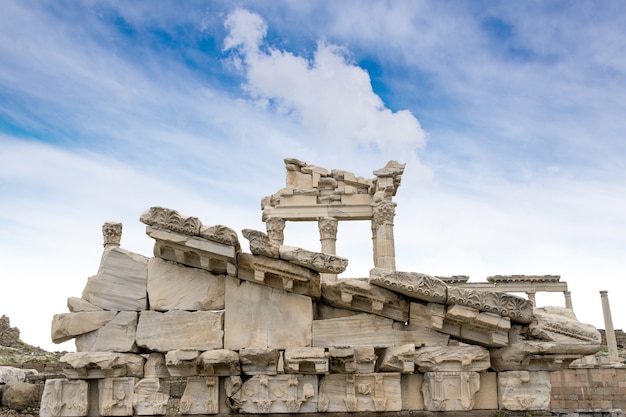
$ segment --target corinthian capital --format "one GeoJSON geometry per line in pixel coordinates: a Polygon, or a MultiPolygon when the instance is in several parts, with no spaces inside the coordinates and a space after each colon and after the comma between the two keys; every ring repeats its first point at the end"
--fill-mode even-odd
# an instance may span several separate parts
{"type": "Polygon", "coordinates": [[[121,241],[122,229],[122,223],[110,222],[105,222],[102,227],[103,239],[104,241],[103,246],[106,247],[112,245],[119,246],[121,241]]]}
{"type": "Polygon", "coordinates": [[[395,211],[396,203],[388,200],[381,200],[372,205],[373,209],[373,214],[372,223],[374,227],[378,227],[384,225],[393,225],[393,219],[395,215],[395,211]]]}
{"type": "Polygon", "coordinates": [[[336,239],[337,232],[338,228],[338,220],[334,218],[330,217],[319,217],[318,220],[318,226],[320,234],[320,239],[336,239]]]}

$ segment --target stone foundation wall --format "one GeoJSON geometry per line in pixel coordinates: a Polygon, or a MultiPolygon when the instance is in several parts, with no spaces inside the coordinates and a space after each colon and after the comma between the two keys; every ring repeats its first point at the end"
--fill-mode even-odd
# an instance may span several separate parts
{"type": "Polygon", "coordinates": [[[626,368],[583,368],[579,369],[569,369],[551,372],[551,383],[552,387],[550,409],[576,410],[597,410],[626,409],[626,368]]]}

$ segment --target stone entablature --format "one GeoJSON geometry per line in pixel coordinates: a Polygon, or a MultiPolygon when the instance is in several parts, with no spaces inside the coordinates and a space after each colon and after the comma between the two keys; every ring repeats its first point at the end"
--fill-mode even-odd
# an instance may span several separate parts
{"type": "MultiPolygon", "coordinates": [[[[77,351],[62,357],[65,377],[46,385],[42,407],[45,416],[114,415],[328,413],[339,412],[466,411],[481,407],[545,410],[545,371],[559,369],[599,348],[600,339],[593,328],[578,322],[570,312],[552,309],[534,310],[530,300],[500,292],[463,287],[462,279],[440,279],[424,273],[395,271],[393,248],[393,196],[397,190],[404,166],[393,162],[375,173],[376,179],[360,182],[348,173],[322,170],[294,160],[287,160],[287,182],[293,192],[273,196],[267,213],[304,197],[315,197],[315,205],[339,206],[344,195],[369,199],[376,261],[368,279],[336,279],[348,261],[333,254],[283,246],[285,217],[267,217],[267,234],[246,228],[242,233],[250,242],[250,254],[241,250],[236,233],[225,226],[204,227],[198,218],[184,216],[173,210],[153,206],[141,216],[147,234],[156,241],[152,259],[121,249],[116,234],[122,227],[111,223],[104,226],[105,249],[97,275],[89,278],[82,297],[68,298],[70,312],[54,316],[51,335],[55,343],[76,338],[77,351]],[[170,403],[170,378],[184,379],[184,391],[178,402],[170,403]],[[530,402],[528,392],[536,390],[538,397],[530,402]],[[504,392],[496,398],[496,381],[504,392]]],[[[337,232],[337,217],[317,217],[323,249],[332,249],[337,232]]]]}

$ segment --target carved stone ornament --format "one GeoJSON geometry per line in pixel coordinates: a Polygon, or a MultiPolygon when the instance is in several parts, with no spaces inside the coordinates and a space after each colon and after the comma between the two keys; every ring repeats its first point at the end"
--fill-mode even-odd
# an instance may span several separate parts
{"type": "Polygon", "coordinates": [[[254,376],[243,383],[240,393],[241,408],[238,412],[255,414],[284,413],[317,413],[318,385],[317,375],[300,375],[292,374],[271,376],[264,375],[254,376]]]}
{"type": "Polygon", "coordinates": [[[259,255],[277,259],[279,258],[279,244],[275,241],[271,240],[268,235],[260,231],[249,229],[243,229],[242,234],[249,242],[250,252],[255,255],[259,255]]]}
{"type": "Polygon", "coordinates": [[[563,343],[584,343],[601,344],[601,336],[597,329],[591,325],[579,322],[573,312],[567,308],[559,307],[534,308],[535,319],[529,326],[530,335],[538,339],[563,343]]]}
{"type": "Polygon", "coordinates": [[[83,380],[51,379],[46,379],[41,401],[39,415],[42,417],[77,417],[86,416],[88,412],[88,382],[83,380]]]}
{"type": "Polygon", "coordinates": [[[145,224],[151,226],[190,235],[198,235],[200,231],[201,223],[197,217],[185,217],[179,214],[176,210],[160,207],[151,207],[140,216],[140,221],[145,224]]]}
{"type": "Polygon", "coordinates": [[[363,412],[368,411],[381,412],[400,411],[402,407],[400,373],[387,373],[361,374],[332,374],[321,377],[318,410],[322,412],[363,412]]]}
{"type": "Polygon", "coordinates": [[[181,414],[217,414],[219,411],[219,377],[191,377],[187,379],[185,390],[179,402],[179,410],[181,414]]]}
{"type": "Polygon", "coordinates": [[[550,372],[544,371],[531,372],[527,371],[508,371],[498,373],[498,403],[503,409],[512,411],[535,410],[549,410],[550,406],[551,394],[550,372]]]}
{"type": "Polygon", "coordinates": [[[103,224],[102,229],[104,243],[103,244],[105,248],[110,245],[114,245],[119,246],[121,241],[122,231],[122,223],[111,222],[107,222],[103,224]]]}
{"type": "Polygon", "coordinates": [[[105,378],[98,381],[99,403],[99,411],[101,416],[133,416],[133,406],[134,386],[137,379],[128,377],[126,378],[105,378]]]}
{"type": "Polygon", "coordinates": [[[338,274],[344,272],[348,264],[348,259],[337,256],[325,254],[320,252],[314,252],[303,249],[290,246],[280,246],[279,250],[280,258],[281,259],[309,268],[322,273],[331,273],[338,274]]]}
{"type": "Polygon", "coordinates": [[[372,204],[373,211],[372,226],[377,228],[383,225],[393,225],[393,221],[395,214],[395,208],[397,204],[389,200],[382,200],[372,204]]]}
{"type": "Polygon", "coordinates": [[[429,275],[412,272],[403,272],[390,270],[379,268],[372,268],[370,272],[369,282],[374,285],[388,289],[405,295],[411,298],[429,302],[445,303],[447,299],[447,285],[441,280],[429,275]]]}
{"type": "Polygon", "coordinates": [[[240,249],[240,245],[237,234],[234,230],[228,227],[223,225],[205,226],[201,225],[199,232],[199,236],[212,241],[235,247],[239,253],[240,249]]]}
{"type": "Polygon", "coordinates": [[[424,381],[422,387],[422,391],[424,398],[424,406],[427,411],[468,411],[473,409],[475,400],[475,395],[480,387],[480,377],[477,372],[467,371],[456,372],[452,371],[440,372],[426,372],[424,375],[424,381]]]}
{"type": "Polygon", "coordinates": [[[320,217],[318,221],[318,226],[320,234],[320,239],[336,239],[338,228],[338,220],[334,218],[328,217],[320,217]]]}
{"type": "Polygon", "coordinates": [[[284,238],[285,220],[281,218],[277,217],[272,217],[265,220],[267,233],[269,239],[281,245],[283,244],[284,238]]]}
{"type": "Polygon", "coordinates": [[[469,306],[477,309],[481,311],[488,311],[502,316],[511,318],[511,320],[522,323],[530,323],[533,319],[533,305],[531,301],[520,297],[509,294],[491,291],[456,287],[452,286],[448,288],[448,304],[459,304],[469,306]]]}

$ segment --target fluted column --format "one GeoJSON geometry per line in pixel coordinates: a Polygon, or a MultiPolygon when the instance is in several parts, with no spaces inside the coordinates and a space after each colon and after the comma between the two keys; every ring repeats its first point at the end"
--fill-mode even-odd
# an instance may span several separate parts
{"type": "Polygon", "coordinates": [[[111,222],[107,222],[102,225],[103,241],[103,245],[105,248],[114,247],[119,247],[120,245],[122,233],[122,223],[111,222]]]}
{"type": "Polygon", "coordinates": [[[377,202],[372,205],[373,209],[372,225],[373,239],[374,263],[375,267],[390,270],[395,270],[395,252],[393,226],[393,219],[395,215],[395,211],[396,203],[389,200],[384,199],[377,202]]]}
{"type": "Polygon", "coordinates": [[[618,355],[616,339],[612,321],[612,319],[608,297],[608,291],[600,291],[603,312],[605,325],[605,331],[609,354],[609,359],[610,363],[617,363],[619,359],[618,355]]]}
{"type": "MultiPolygon", "coordinates": [[[[321,252],[327,254],[336,255],[336,239],[338,227],[338,220],[331,217],[320,217],[318,220],[318,225],[320,236],[321,248],[321,252]]],[[[321,278],[322,282],[335,281],[337,280],[337,274],[326,273],[322,273],[321,278]]]]}
{"type": "Polygon", "coordinates": [[[283,245],[284,241],[284,237],[285,221],[283,218],[277,217],[271,217],[266,220],[266,226],[267,234],[270,240],[275,242],[279,245],[283,245]]]}

